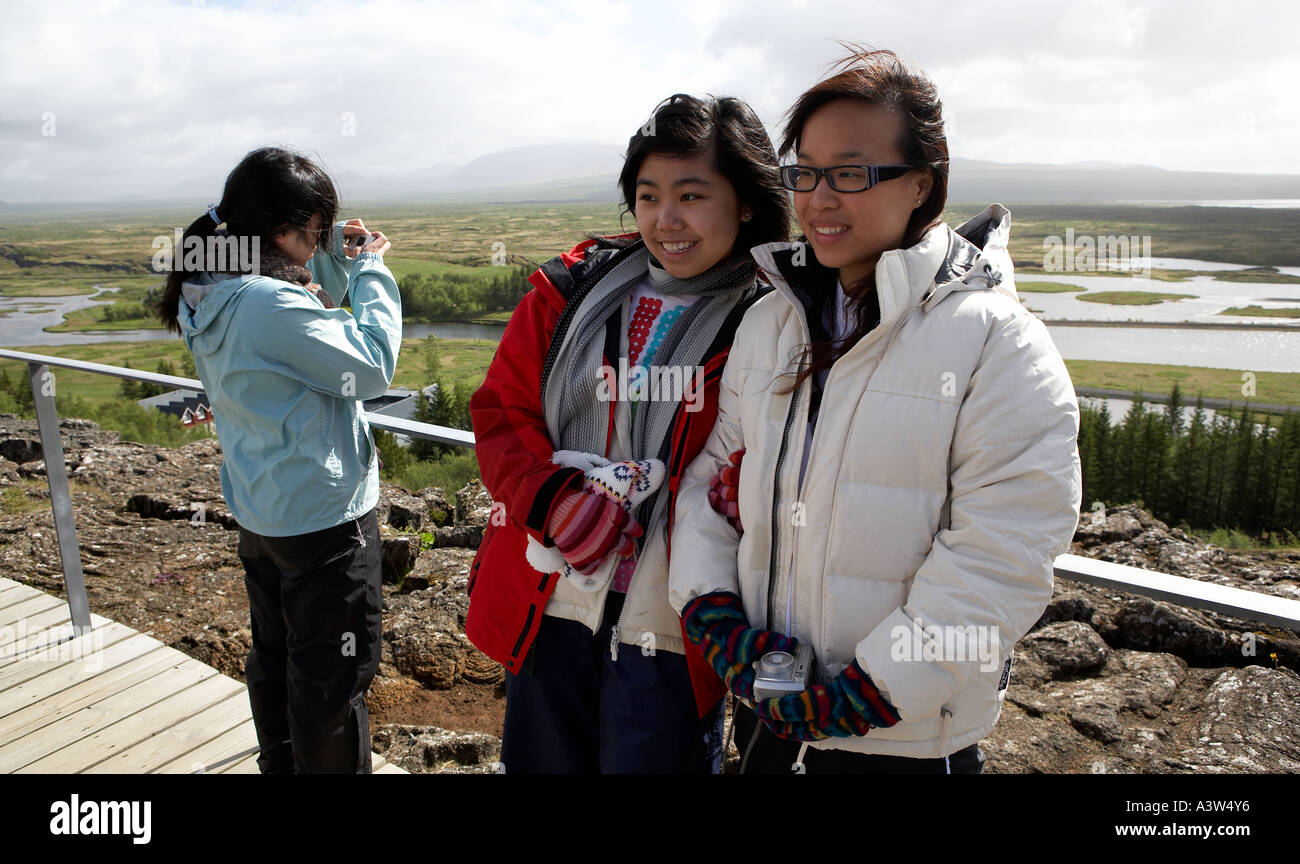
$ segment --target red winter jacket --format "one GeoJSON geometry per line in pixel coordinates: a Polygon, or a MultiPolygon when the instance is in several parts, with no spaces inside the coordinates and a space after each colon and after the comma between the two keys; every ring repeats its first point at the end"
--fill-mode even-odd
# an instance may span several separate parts
{"type": "MultiPolygon", "coordinates": [[[[489,524],[470,571],[466,635],[476,647],[517,675],[527,656],[559,574],[539,574],[524,559],[528,534],[549,546],[544,527],[563,490],[581,488],[582,471],[555,466],[541,400],[543,372],[549,372],[548,356],[558,322],[567,327],[571,316],[562,316],[571,297],[580,297],[627,254],[642,247],[636,233],[613,239],[636,239],[632,247],[620,248],[592,239],[541,266],[529,279],[533,287],[514,311],[484,381],[469,402],[482,480],[494,501],[504,504],[504,524],[489,524]]],[[[685,469],[705,444],[716,419],[719,381],[737,327],[746,309],[768,289],[765,283],[733,309],[700,364],[704,369],[705,390],[700,411],[686,411],[680,404],[671,427],[670,457],[667,465],[668,527],[672,525],[677,486],[685,469]]],[[[684,639],[697,705],[702,717],[725,692],[725,685],[690,642],[684,639]]],[[[616,367],[618,358],[607,356],[617,343],[622,316],[615,313],[608,324],[605,363],[616,367]]],[[[615,402],[609,402],[611,435],[615,402]]]]}

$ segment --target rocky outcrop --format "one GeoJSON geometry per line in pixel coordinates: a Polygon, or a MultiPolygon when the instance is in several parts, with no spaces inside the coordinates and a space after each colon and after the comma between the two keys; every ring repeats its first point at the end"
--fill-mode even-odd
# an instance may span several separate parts
{"type": "Polygon", "coordinates": [[[500,761],[500,739],[495,736],[476,732],[455,732],[434,727],[388,724],[371,731],[375,752],[383,755],[385,759],[411,773],[442,773],[465,774],[504,773],[504,766],[500,761]]]}
{"type": "MultiPolygon", "coordinates": [[[[983,743],[990,772],[1224,773],[1300,771],[1300,675],[1300,633],[1061,579],[1039,622],[1018,642],[1000,721],[983,743]]],[[[86,421],[62,419],[60,426],[91,610],[143,631],[241,680],[251,638],[236,527],[220,493],[220,449],[215,439],[171,449],[128,443],[86,421]]],[[[376,749],[408,771],[482,773],[498,769],[502,668],[476,650],[464,636],[467,573],[494,508],[487,491],[475,482],[449,497],[436,488],[413,492],[384,483],[379,506],[385,571],[382,660],[368,700],[378,714],[394,719],[426,698],[473,694],[491,710],[457,731],[429,723],[376,722],[372,728],[376,749]]],[[[1300,552],[1239,553],[1209,546],[1131,506],[1084,514],[1073,553],[1300,600],[1300,552]]],[[[35,423],[0,414],[0,575],[62,595],[62,573],[35,423]]]]}

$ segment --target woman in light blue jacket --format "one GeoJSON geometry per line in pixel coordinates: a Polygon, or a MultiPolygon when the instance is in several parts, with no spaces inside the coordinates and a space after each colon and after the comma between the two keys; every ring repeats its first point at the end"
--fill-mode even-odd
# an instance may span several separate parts
{"type": "Polygon", "coordinates": [[[394,374],[402,333],[399,288],[381,259],[390,242],[358,221],[334,223],[338,202],[334,184],[321,168],[303,156],[277,147],[251,151],[228,176],[222,199],[186,229],[156,311],[166,327],[184,335],[210,402],[223,455],[220,473],[224,497],[240,527],[238,551],[246,571],[253,639],[245,669],[263,772],[370,772],[370,738],[364,696],[380,662],[380,541],[375,511],[379,490],[377,454],[360,402],[384,394],[394,374]],[[338,308],[345,294],[351,295],[351,312],[338,308]]]}

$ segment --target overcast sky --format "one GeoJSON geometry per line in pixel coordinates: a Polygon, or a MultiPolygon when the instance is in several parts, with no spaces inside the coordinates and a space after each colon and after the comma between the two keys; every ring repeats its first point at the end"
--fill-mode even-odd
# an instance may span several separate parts
{"type": "Polygon", "coordinates": [[[242,154],[264,144],[288,145],[319,156],[331,172],[392,175],[451,166],[506,147],[581,141],[621,148],[657,102],[676,91],[744,97],[776,133],[782,113],[841,53],[836,38],[894,49],[919,63],[936,81],[945,104],[952,155],[1006,162],[1106,161],[1205,171],[1298,172],[1300,54],[1294,47],[1300,20],[1294,0],[1077,0],[1064,4],[1011,0],[781,0],[598,2],[571,0],[468,0],[464,2],[231,2],[199,0],[62,3],[4,3],[0,33],[0,201],[174,198],[177,191],[210,186],[213,194],[242,154]]]}

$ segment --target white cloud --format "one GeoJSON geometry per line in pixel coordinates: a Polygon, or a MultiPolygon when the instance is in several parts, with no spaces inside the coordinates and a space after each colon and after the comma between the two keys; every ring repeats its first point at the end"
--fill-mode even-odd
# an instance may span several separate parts
{"type": "Polygon", "coordinates": [[[1009,0],[959,4],[922,0],[907,4],[874,0],[617,3],[466,0],[428,4],[397,0],[330,0],[313,4],[147,2],[33,3],[9,9],[0,39],[0,200],[37,200],[216,194],[225,174],[245,151],[272,142],[319,154],[331,171],[390,176],[464,163],[483,153],[515,146],[581,139],[621,147],[657,102],[675,91],[746,97],[775,132],[785,109],[842,51],[829,34],[895,49],[927,68],[953,116],[953,154],[1002,161],[1109,160],[1184,169],[1296,172],[1293,151],[1300,129],[1293,90],[1300,68],[1291,43],[1299,16],[1287,1],[1234,3],[1102,0],[1059,6],[1009,0]],[[40,134],[46,111],[56,117],[56,136],[40,134]],[[355,135],[344,135],[344,111],[355,114],[355,135]]]}

